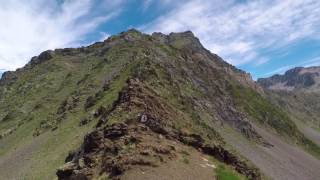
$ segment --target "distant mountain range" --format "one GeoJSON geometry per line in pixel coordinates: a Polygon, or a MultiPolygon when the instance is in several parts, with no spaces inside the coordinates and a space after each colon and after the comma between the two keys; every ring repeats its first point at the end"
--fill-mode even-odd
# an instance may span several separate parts
{"type": "Polygon", "coordinates": [[[269,78],[264,78],[258,79],[258,83],[263,87],[267,89],[274,90],[298,91],[299,90],[312,90],[319,91],[320,87],[320,67],[310,67],[306,68],[300,67],[298,67],[287,71],[284,75],[275,75],[269,78]]]}
{"type": "Polygon", "coordinates": [[[258,79],[258,83],[263,87],[271,100],[280,106],[287,111],[291,118],[295,120],[296,124],[300,124],[299,126],[301,131],[319,145],[320,143],[320,137],[319,133],[320,125],[320,82],[320,67],[310,67],[306,68],[298,67],[293,69],[289,70],[283,75],[275,75],[269,78],[258,79]]]}
{"type": "Polygon", "coordinates": [[[249,74],[229,64],[217,55],[204,48],[198,39],[190,31],[170,34],[155,33],[148,35],[133,29],[86,47],[59,49],[44,52],[33,58],[25,67],[12,72],[5,72],[0,81],[0,177],[8,179],[191,179],[316,179],[320,177],[320,125],[319,67],[291,69],[283,75],[277,75],[254,82],[249,74]]]}

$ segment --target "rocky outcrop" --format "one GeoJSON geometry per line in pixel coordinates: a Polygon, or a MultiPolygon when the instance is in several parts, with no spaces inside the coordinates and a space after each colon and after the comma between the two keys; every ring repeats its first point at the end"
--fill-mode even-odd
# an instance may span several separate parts
{"type": "MultiPolygon", "coordinates": [[[[0,140],[5,153],[26,143],[22,137],[45,138],[47,144],[42,144],[30,154],[42,150],[43,154],[55,152],[53,156],[32,156],[32,167],[38,170],[40,179],[52,179],[52,171],[40,166],[48,162],[57,162],[55,157],[67,156],[65,165],[56,173],[60,179],[93,179],[101,176],[115,178],[120,178],[131,169],[144,168],[155,170],[169,161],[174,165],[177,159],[177,149],[190,150],[201,160],[201,156],[211,156],[251,179],[260,179],[259,172],[239,155],[228,148],[230,144],[222,139],[232,135],[239,136],[239,143],[246,142],[251,145],[268,151],[273,149],[256,130],[258,126],[279,134],[279,139],[283,135],[295,142],[302,141],[294,136],[301,136],[291,120],[279,107],[275,106],[265,98],[262,90],[251,78],[250,74],[238,69],[204,48],[192,32],[174,33],[166,35],[159,33],[148,35],[135,30],[130,30],[87,47],[59,49],[45,52],[36,57],[25,67],[13,72],[6,73],[0,83],[0,124],[0,132],[10,132],[0,140]],[[82,146],[68,154],[70,144],[77,144],[83,138],[86,133],[82,146]],[[13,117],[2,119],[11,111],[13,117]],[[20,120],[23,125],[18,126],[20,120]]],[[[16,179],[11,173],[7,179],[16,179]]]]}
{"type": "Polygon", "coordinates": [[[165,104],[159,104],[157,97],[147,90],[138,79],[130,79],[125,89],[119,93],[119,97],[113,104],[112,110],[105,114],[101,112],[101,107],[97,112],[97,116],[101,115],[101,119],[97,125],[97,129],[86,136],[80,149],[75,153],[67,157],[67,163],[56,172],[59,179],[91,179],[99,177],[103,174],[107,174],[108,178],[119,179],[127,170],[142,166],[147,166],[156,167],[168,161],[176,160],[177,154],[175,147],[179,144],[179,146],[191,146],[203,153],[214,157],[221,161],[234,167],[236,171],[244,175],[250,179],[260,179],[261,175],[257,169],[250,166],[233,154],[222,147],[223,146],[208,143],[201,135],[183,132],[172,126],[173,117],[166,118],[165,112],[170,113],[165,104]],[[144,107],[142,112],[137,112],[136,116],[129,117],[128,119],[122,119],[123,123],[108,124],[108,117],[117,111],[122,111],[119,113],[127,113],[124,111],[134,111],[138,107],[144,107]]]}
{"type": "Polygon", "coordinates": [[[3,73],[1,78],[0,81],[0,86],[3,86],[10,83],[15,81],[17,78],[17,74],[15,72],[11,71],[7,71],[3,73]]]}
{"type": "Polygon", "coordinates": [[[248,179],[260,179],[261,177],[258,170],[249,166],[243,161],[222,147],[208,144],[199,135],[193,134],[185,134],[175,130],[164,129],[160,124],[156,123],[152,120],[147,120],[145,124],[137,119],[136,123],[130,122],[131,123],[115,124],[99,129],[91,133],[85,137],[82,147],[76,154],[74,154],[71,161],[67,163],[57,171],[57,176],[61,179],[76,179],[78,178],[91,179],[105,173],[109,175],[109,178],[118,179],[128,170],[140,166],[149,166],[156,167],[167,161],[173,160],[177,157],[175,149],[177,142],[183,143],[198,149],[203,153],[214,157],[234,167],[240,173],[248,177],[248,179]]]}
{"type": "Polygon", "coordinates": [[[267,89],[274,90],[280,90],[289,91],[303,89],[310,88],[315,85],[320,83],[319,78],[320,80],[320,67],[310,67],[308,68],[298,67],[287,71],[284,75],[275,75],[269,78],[262,78],[257,81],[261,86],[267,89]]]}

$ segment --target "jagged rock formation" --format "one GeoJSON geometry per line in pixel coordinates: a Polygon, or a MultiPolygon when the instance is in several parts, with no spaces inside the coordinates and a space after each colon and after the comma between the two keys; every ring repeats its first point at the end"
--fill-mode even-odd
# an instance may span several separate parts
{"type": "Polygon", "coordinates": [[[125,122],[108,125],[107,122],[100,123],[96,130],[85,137],[83,145],[79,151],[72,155],[69,162],[57,172],[59,179],[91,179],[100,177],[102,174],[107,173],[109,178],[118,178],[125,173],[125,171],[136,166],[152,166],[157,167],[159,163],[177,159],[176,145],[180,143],[193,147],[224,162],[233,166],[240,173],[245,175],[250,179],[260,179],[261,177],[257,169],[250,167],[245,163],[219,145],[210,144],[206,144],[205,140],[198,134],[192,134],[184,132],[174,127],[175,123],[173,117],[178,116],[171,109],[154,94],[144,87],[138,79],[130,79],[126,88],[120,93],[119,98],[114,105],[111,111],[105,114],[103,113],[101,119],[107,120],[109,115],[114,111],[121,111],[119,113],[126,113],[126,111],[141,111],[138,115],[120,120],[125,122]]]}
{"type": "MultiPolygon", "coordinates": [[[[274,167],[266,167],[263,160],[255,159],[274,151],[287,149],[275,146],[272,139],[268,138],[271,134],[287,141],[289,147],[300,147],[302,161],[316,168],[320,163],[301,149],[311,153],[315,156],[320,155],[319,147],[305,137],[285,111],[270,101],[262,88],[251,79],[250,75],[225,62],[218,56],[205,49],[197,38],[190,32],[165,34],[157,33],[149,35],[134,30],[130,30],[87,47],[47,51],[34,58],[25,67],[13,72],[6,72],[0,81],[0,124],[1,142],[4,148],[0,152],[0,171],[7,179],[16,178],[15,174],[9,174],[10,166],[3,166],[10,161],[19,162],[24,168],[17,168],[22,177],[39,177],[43,179],[52,179],[58,166],[57,176],[61,179],[125,178],[128,173],[142,179],[142,174],[131,174],[143,169],[143,173],[152,173],[173,162],[176,168],[181,158],[186,163],[185,153],[201,161],[201,156],[207,156],[223,164],[238,177],[242,176],[251,179],[259,179],[269,176],[276,179],[294,178],[303,176],[312,178],[318,175],[316,170],[311,168],[310,173],[298,168],[305,165],[298,162],[292,166],[280,167],[282,163],[275,163],[274,167]],[[247,149],[258,148],[257,154],[249,153],[236,145],[242,142],[249,142],[247,149]],[[239,140],[233,142],[228,140],[232,134],[239,140]],[[33,161],[22,160],[20,153],[33,161]],[[32,166],[37,168],[36,172],[26,167],[32,166]],[[268,133],[260,133],[262,128],[268,133]],[[64,159],[66,164],[62,166],[64,159]]],[[[219,175],[219,170],[209,169],[199,169],[200,174],[210,173],[204,179],[219,175]]],[[[290,160],[271,155],[268,159],[278,162],[290,160]]],[[[197,169],[200,163],[190,162],[189,166],[197,169]]],[[[177,175],[184,175],[178,170],[186,168],[182,166],[176,170],[177,175]]]]}
{"type": "Polygon", "coordinates": [[[306,90],[307,89],[315,89],[319,90],[320,78],[320,67],[310,67],[308,68],[298,67],[287,71],[284,75],[275,75],[269,78],[264,78],[258,79],[258,83],[265,88],[272,90],[283,90],[290,91],[302,89],[306,90]]]}

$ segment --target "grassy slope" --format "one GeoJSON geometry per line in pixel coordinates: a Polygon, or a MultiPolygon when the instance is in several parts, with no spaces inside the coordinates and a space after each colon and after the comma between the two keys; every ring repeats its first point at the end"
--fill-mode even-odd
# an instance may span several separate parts
{"type": "MultiPolygon", "coordinates": [[[[112,102],[117,99],[118,93],[122,88],[129,77],[138,75],[145,80],[146,84],[182,116],[176,117],[175,126],[183,131],[199,133],[208,140],[214,143],[223,143],[221,138],[212,127],[213,115],[205,109],[195,105],[194,99],[202,100],[206,98],[201,89],[195,85],[191,78],[180,72],[182,51],[167,45],[151,43],[149,37],[143,37],[143,41],[132,43],[120,43],[102,53],[103,46],[97,45],[90,47],[90,53],[78,52],[73,56],[63,55],[58,53],[50,60],[36,66],[19,74],[18,80],[11,85],[5,87],[5,96],[0,98],[0,119],[7,117],[5,121],[0,121],[0,132],[3,133],[11,129],[16,129],[13,133],[0,140],[0,156],[5,156],[17,148],[23,148],[24,144],[32,143],[34,134],[47,132],[46,141],[36,150],[37,154],[31,156],[33,168],[28,170],[27,174],[45,179],[54,177],[55,169],[62,164],[69,151],[78,147],[85,134],[90,131],[97,121],[91,114],[102,105],[108,108],[112,107],[112,102]],[[79,98],[78,105],[61,118],[57,111],[61,104],[71,97],[79,98]],[[95,97],[95,104],[85,111],[84,106],[89,96],[95,97]],[[92,120],[89,124],[79,127],[79,121],[84,118],[92,120]],[[105,83],[109,84],[108,90],[102,90],[105,83]],[[168,70],[177,71],[173,74],[168,70]],[[156,57],[166,58],[160,60],[156,57]],[[50,130],[59,127],[54,131],[50,130]]],[[[240,87],[230,89],[237,104],[252,117],[262,123],[266,123],[280,132],[288,135],[292,133],[296,136],[300,136],[295,127],[283,112],[272,105],[251,89],[240,87]]],[[[115,114],[110,117],[109,123],[117,122],[132,114],[115,114]]],[[[218,174],[229,177],[229,172],[220,167],[218,174]]],[[[177,41],[176,45],[180,48],[184,46],[185,41],[177,41]]],[[[221,79],[222,74],[215,74],[214,78],[221,79]]],[[[319,150],[315,147],[310,149],[317,154],[319,150]]],[[[313,147],[309,142],[305,142],[306,146],[313,147]]],[[[114,37],[110,40],[117,41],[119,37],[114,37]]],[[[132,34],[134,38],[140,34],[132,34]]]]}
{"type": "Polygon", "coordinates": [[[270,101],[266,99],[256,92],[249,88],[245,88],[238,86],[232,86],[231,91],[237,105],[250,115],[254,119],[258,121],[261,125],[267,125],[274,129],[276,132],[284,136],[285,138],[293,140],[299,145],[301,146],[316,157],[320,159],[320,148],[314,143],[305,137],[298,129],[295,123],[290,118],[288,114],[279,107],[274,104],[270,103],[270,101]]]}
{"type": "Polygon", "coordinates": [[[32,152],[26,153],[33,153],[31,159],[33,168],[28,170],[27,174],[31,173],[34,177],[41,177],[48,179],[55,177],[55,169],[62,164],[69,151],[77,148],[82,140],[84,135],[91,130],[97,120],[89,116],[96,107],[92,107],[85,112],[84,107],[87,97],[95,95],[102,87],[108,78],[113,78],[109,86],[109,90],[102,93],[103,97],[100,102],[107,106],[112,106],[112,102],[117,99],[118,95],[128,77],[131,66],[126,66],[131,57],[130,52],[126,53],[122,53],[118,57],[119,51],[126,52],[128,47],[117,47],[110,49],[106,56],[100,57],[93,54],[81,54],[77,57],[56,55],[50,60],[38,65],[31,69],[27,70],[20,74],[18,80],[9,87],[4,88],[10,89],[2,99],[0,114],[5,114],[11,111],[11,116],[5,121],[0,122],[0,129],[2,133],[10,129],[15,129],[11,134],[1,139],[0,155],[4,157],[10,155],[16,149],[22,149],[33,141],[35,132],[42,134],[48,131],[45,142],[32,152]],[[76,95],[79,101],[76,107],[70,111],[66,112],[62,119],[57,112],[63,101],[76,95]],[[94,121],[80,128],[79,124],[80,120],[89,117],[94,121]],[[58,127],[58,129],[53,131],[54,127],[58,127]]]}

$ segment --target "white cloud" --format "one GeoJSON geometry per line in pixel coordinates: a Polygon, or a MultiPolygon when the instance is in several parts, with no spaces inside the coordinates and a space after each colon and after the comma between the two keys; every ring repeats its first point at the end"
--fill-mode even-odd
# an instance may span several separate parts
{"type": "Polygon", "coordinates": [[[0,21],[1,25],[0,32],[0,69],[13,70],[18,67],[22,67],[31,57],[38,54],[44,50],[70,46],[78,46],[86,34],[92,32],[100,24],[114,17],[120,11],[116,11],[113,9],[120,9],[121,1],[114,2],[105,0],[101,1],[87,0],[66,0],[59,4],[57,0],[32,0],[28,1],[12,0],[2,1],[0,5],[0,21]]]}
{"type": "Polygon", "coordinates": [[[167,7],[169,5],[173,6],[188,0],[178,0],[180,1],[174,0],[141,0],[142,2],[142,10],[145,11],[150,8],[151,5],[155,4],[159,7],[167,7]]]}
{"type": "Polygon", "coordinates": [[[149,8],[153,2],[155,0],[144,0],[143,5],[143,10],[145,10],[149,8]]]}
{"type": "Polygon", "coordinates": [[[100,32],[100,35],[101,37],[99,41],[103,41],[107,39],[109,36],[110,38],[110,34],[109,34],[105,32],[100,32]]]}
{"type": "MultiPolygon", "coordinates": [[[[181,0],[177,1],[169,0],[158,1],[154,0],[141,0],[141,6],[149,11],[153,5],[162,9],[166,9],[167,13],[148,24],[140,28],[146,32],[160,31],[166,33],[188,30],[192,30],[209,50],[220,55],[229,62],[235,65],[239,65],[249,63],[257,66],[265,63],[270,60],[259,52],[263,50],[270,53],[306,38],[320,39],[320,1],[316,0],[253,0],[240,3],[235,0],[181,0]]],[[[7,0],[0,3],[0,69],[13,70],[18,67],[22,67],[31,57],[47,49],[83,45],[83,39],[87,34],[95,31],[98,25],[107,21],[116,16],[121,10],[126,1],[122,0],[113,1],[107,0],[33,0],[26,1],[15,0],[7,0]],[[56,2],[64,2],[62,5],[56,2]]],[[[110,35],[102,32],[100,35],[102,40],[110,35]]]]}
{"type": "Polygon", "coordinates": [[[240,3],[233,0],[226,0],[222,1],[216,0],[185,0],[175,6],[172,11],[166,14],[140,29],[147,32],[160,31],[166,33],[179,31],[192,30],[209,50],[220,55],[232,64],[237,65],[252,63],[256,65],[262,64],[268,61],[268,58],[261,55],[260,50],[267,49],[270,51],[287,46],[302,39],[307,38],[319,39],[320,27],[320,1],[316,0],[282,0],[248,1],[244,3],[240,3]]]}

